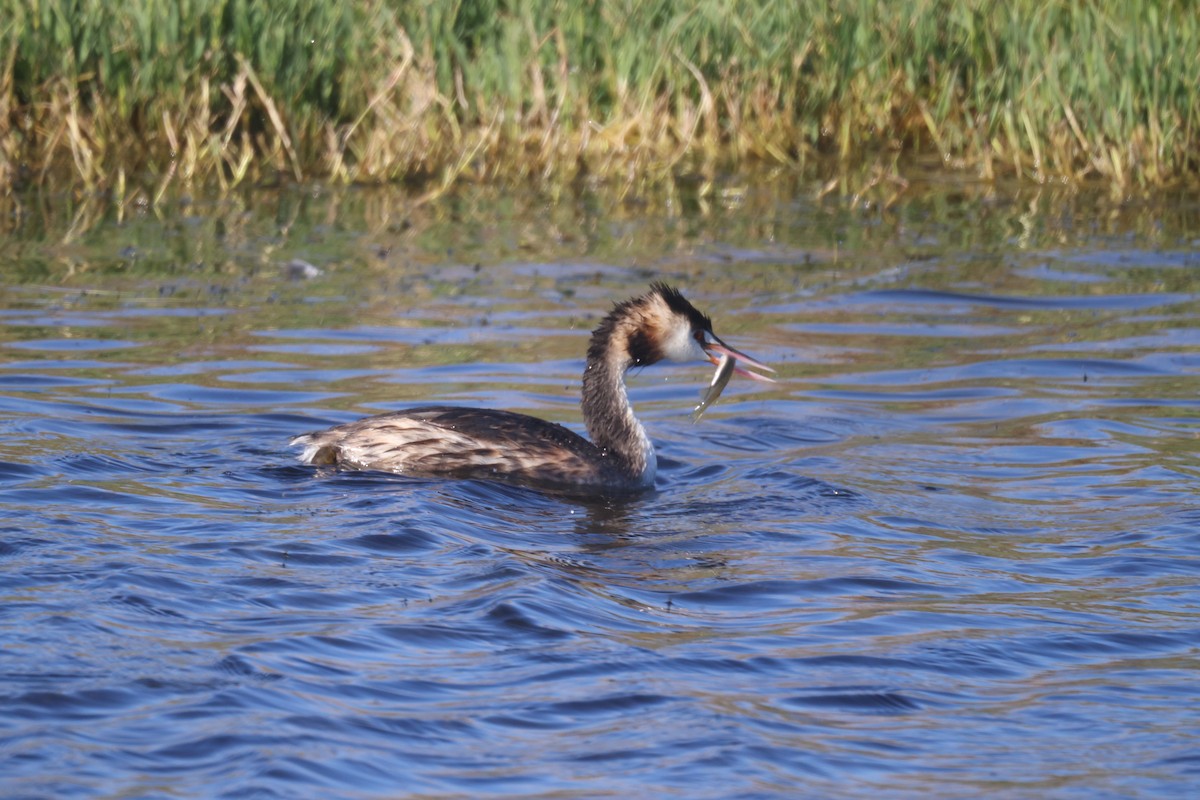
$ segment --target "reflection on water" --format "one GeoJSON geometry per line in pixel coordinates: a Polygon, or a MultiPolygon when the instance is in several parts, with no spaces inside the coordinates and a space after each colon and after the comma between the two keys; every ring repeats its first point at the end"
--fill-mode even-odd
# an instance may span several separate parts
{"type": "Polygon", "coordinates": [[[473,189],[420,208],[387,191],[263,193],[151,215],[24,197],[7,217],[0,288],[0,696],[6,796],[259,796],[263,797],[530,796],[1186,796],[1200,775],[1196,695],[1200,634],[1198,204],[1186,197],[1120,208],[1083,196],[928,193],[886,214],[821,205],[794,187],[753,183],[725,205],[694,196],[638,205],[597,192],[568,197],[473,189]],[[607,308],[657,277],[681,283],[727,339],[780,368],[776,387],[735,380],[697,426],[687,418],[710,374],[704,367],[662,367],[632,376],[632,395],[661,453],[657,492],[625,502],[581,500],[496,485],[310,470],[285,449],[293,434],[427,400],[516,409],[579,427],[575,397],[587,333],[607,308]]]}

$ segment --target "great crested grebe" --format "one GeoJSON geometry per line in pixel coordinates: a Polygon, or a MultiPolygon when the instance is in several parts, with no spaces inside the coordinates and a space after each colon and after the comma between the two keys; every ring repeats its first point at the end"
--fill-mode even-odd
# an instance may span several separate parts
{"type": "Polygon", "coordinates": [[[652,487],[657,465],[655,449],[629,403],[624,380],[627,370],[667,359],[677,361],[708,360],[719,366],[712,387],[698,411],[716,398],[732,371],[761,381],[773,379],[741,368],[738,363],[773,373],[770,367],[724,344],[713,332],[711,320],[690,304],[675,288],[655,282],[648,293],[617,304],[591,335],[582,382],[582,413],[591,442],[558,424],[522,414],[498,410],[444,406],[427,406],[383,414],[293,438],[290,444],[305,447],[300,460],[310,464],[385,471],[415,476],[487,479],[538,487],[607,492],[632,492],[652,487]]]}

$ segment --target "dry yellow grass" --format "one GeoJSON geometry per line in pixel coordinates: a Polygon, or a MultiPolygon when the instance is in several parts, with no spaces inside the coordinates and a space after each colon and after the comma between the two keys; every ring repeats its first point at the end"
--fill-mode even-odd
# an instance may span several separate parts
{"type": "Polygon", "coordinates": [[[324,0],[204,0],[186,5],[156,0],[120,5],[94,0],[53,0],[42,5],[0,0],[0,163],[0,191],[52,181],[154,201],[171,185],[232,187],[246,181],[322,179],[343,182],[411,181],[430,197],[459,180],[566,180],[587,172],[634,186],[684,173],[710,174],[749,162],[768,162],[799,170],[816,163],[829,172],[826,191],[868,192],[885,202],[903,190],[907,155],[937,153],[947,167],[987,180],[1006,175],[1039,182],[1104,180],[1119,190],[1193,179],[1200,165],[1200,21],[1185,2],[1140,0],[1124,4],[923,0],[901,5],[862,0],[733,3],[613,0],[582,6],[542,0],[486,0],[470,4],[334,4],[324,0]]]}

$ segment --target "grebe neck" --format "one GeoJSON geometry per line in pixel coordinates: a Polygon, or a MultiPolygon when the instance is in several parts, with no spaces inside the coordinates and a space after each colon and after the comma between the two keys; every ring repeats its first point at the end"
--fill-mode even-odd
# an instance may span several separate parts
{"type": "Polygon", "coordinates": [[[653,446],[629,401],[624,378],[627,370],[637,362],[630,356],[624,332],[604,323],[592,336],[582,382],[582,414],[591,440],[625,479],[644,485],[652,484],[656,473],[657,461],[653,446]]]}

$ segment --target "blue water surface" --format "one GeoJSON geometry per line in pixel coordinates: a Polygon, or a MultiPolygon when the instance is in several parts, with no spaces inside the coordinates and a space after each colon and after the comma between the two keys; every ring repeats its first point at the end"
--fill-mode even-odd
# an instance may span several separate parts
{"type": "Polygon", "coordinates": [[[1181,197],[1135,207],[1053,195],[919,195],[884,213],[811,200],[811,190],[764,187],[737,192],[738,202],[631,205],[602,193],[572,199],[470,188],[421,208],[397,193],[269,191],[128,217],[102,206],[12,216],[0,285],[0,791],[5,798],[792,797],[1192,797],[1200,772],[1200,206],[1181,197]],[[696,426],[687,417],[712,373],[705,365],[652,367],[631,375],[631,394],[661,454],[656,491],[626,500],[568,497],[475,481],[448,482],[303,467],[286,445],[291,435],[426,401],[524,410],[580,429],[576,398],[588,333],[608,307],[659,278],[673,282],[713,318],[719,335],[779,368],[777,386],[735,380],[696,426]]]}

